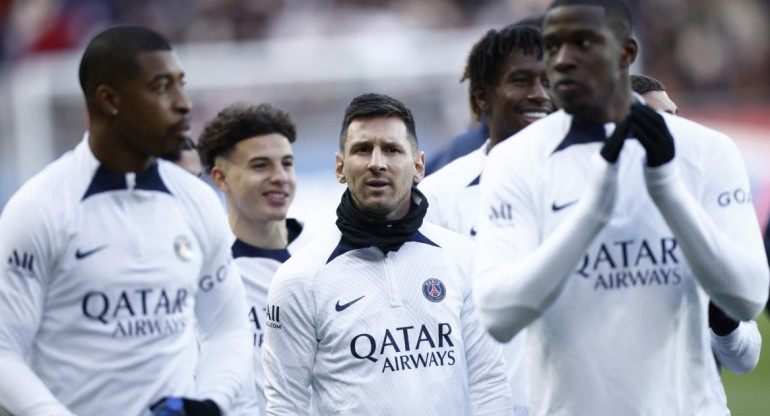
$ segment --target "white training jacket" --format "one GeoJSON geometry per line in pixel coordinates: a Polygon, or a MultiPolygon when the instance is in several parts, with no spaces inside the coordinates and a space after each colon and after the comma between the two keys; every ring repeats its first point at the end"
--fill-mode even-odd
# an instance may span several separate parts
{"type": "Polygon", "coordinates": [[[230,232],[222,206],[209,186],[170,162],[160,160],[145,173],[115,174],[103,168],[90,150],[87,136],[81,143],[27,182],[11,199],[0,217],[0,256],[4,264],[0,276],[0,406],[15,416],[80,415],[150,415],[149,406],[166,395],[214,400],[225,412],[246,383],[251,367],[251,351],[243,285],[230,253],[230,232]],[[196,327],[201,347],[199,364],[196,370],[196,327]]]}
{"type": "Polygon", "coordinates": [[[717,373],[711,349],[707,313],[709,297],[728,314],[739,320],[752,320],[761,310],[767,297],[768,271],[746,172],[736,146],[728,137],[685,119],[662,113],[675,141],[676,159],[658,168],[647,168],[644,149],[636,139],[626,139],[618,163],[610,165],[597,154],[614,127],[612,123],[600,127],[578,122],[561,110],[536,122],[492,150],[481,181],[482,209],[477,238],[479,242],[475,282],[483,323],[497,339],[505,340],[528,325],[526,341],[533,359],[529,363],[529,402],[533,415],[656,415],[720,414],[717,373]]]}
{"type": "Polygon", "coordinates": [[[309,233],[305,231],[302,223],[289,217],[286,221],[291,239],[285,249],[265,249],[253,246],[241,240],[236,240],[232,247],[233,256],[243,279],[245,288],[248,307],[248,317],[252,334],[252,339],[254,364],[254,385],[249,387],[247,394],[240,395],[233,411],[238,414],[255,416],[251,400],[257,401],[256,405],[263,416],[266,405],[264,374],[262,367],[262,352],[264,337],[267,297],[269,286],[278,268],[292,255],[307,245],[311,239],[309,233]]]}
{"type": "Polygon", "coordinates": [[[473,242],[462,236],[429,223],[424,223],[398,251],[385,254],[376,247],[354,249],[342,239],[338,230],[330,230],[282,265],[273,280],[268,296],[267,325],[263,355],[269,415],[306,415],[311,406],[308,385],[313,387],[312,409],[317,415],[507,415],[512,413],[511,398],[500,348],[480,327],[471,292],[473,242]]]}
{"type": "MultiPolygon", "coordinates": [[[[476,225],[480,204],[480,193],[479,186],[481,175],[486,164],[490,140],[488,138],[480,148],[451,162],[419,182],[419,188],[430,203],[424,220],[475,239],[476,225]]],[[[527,358],[523,354],[523,339],[526,333],[522,332],[503,345],[503,353],[508,369],[508,375],[511,387],[515,415],[528,415],[528,408],[526,402],[526,378],[525,367],[527,358]]]]}

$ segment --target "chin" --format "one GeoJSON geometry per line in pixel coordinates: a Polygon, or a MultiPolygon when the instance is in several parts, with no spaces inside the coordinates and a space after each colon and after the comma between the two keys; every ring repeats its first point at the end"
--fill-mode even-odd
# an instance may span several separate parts
{"type": "Polygon", "coordinates": [[[560,107],[567,113],[573,115],[582,113],[588,107],[584,103],[580,102],[561,102],[560,107]]]}
{"type": "Polygon", "coordinates": [[[284,210],[277,210],[273,209],[268,212],[265,212],[263,215],[264,218],[269,221],[278,221],[285,220],[287,217],[288,213],[288,209],[284,210]]]}

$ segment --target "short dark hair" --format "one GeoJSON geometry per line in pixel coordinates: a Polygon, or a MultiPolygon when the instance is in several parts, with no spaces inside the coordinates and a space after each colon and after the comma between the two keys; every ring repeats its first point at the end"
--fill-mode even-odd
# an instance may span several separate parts
{"type": "Polygon", "coordinates": [[[633,24],[631,12],[628,6],[624,0],[555,0],[548,8],[547,10],[562,6],[574,6],[578,5],[595,6],[601,7],[605,12],[609,25],[615,29],[617,34],[622,38],[626,38],[630,37],[633,30],[633,24]]]}
{"type": "Polygon", "coordinates": [[[118,26],[106,30],[95,36],[89,43],[84,52],[80,62],[79,71],[79,80],[90,111],[94,110],[91,99],[99,85],[109,85],[115,87],[119,87],[137,75],[141,69],[136,56],[143,52],[166,51],[172,50],[170,43],[162,36],[151,29],[141,26],[118,26]]]}
{"type": "Polygon", "coordinates": [[[478,89],[494,87],[497,83],[502,69],[509,55],[515,51],[520,51],[525,55],[535,55],[539,60],[543,58],[542,37],[539,30],[531,26],[514,25],[509,25],[498,31],[494,29],[488,31],[472,48],[469,54],[463,76],[460,81],[470,80],[469,91],[469,100],[471,109],[477,120],[481,118],[481,110],[476,102],[473,92],[478,89]]]}
{"type": "Polygon", "coordinates": [[[217,156],[227,156],[236,143],[256,136],[277,133],[286,137],[291,144],[296,140],[296,128],[295,124],[287,112],[268,103],[264,103],[256,105],[248,105],[241,103],[236,103],[225,108],[218,113],[215,118],[206,123],[198,141],[198,150],[202,163],[209,174],[214,165],[217,156]]]}
{"type": "Polygon", "coordinates": [[[408,140],[414,144],[414,150],[417,151],[418,145],[414,118],[411,111],[400,101],[387,95],[374,93],[367,93],[355,97],[346,108],[340,134],[339,146],[341,152],[344,152],[344,143],[347,137],[347,132],[350,125],[355,119],[371,117],[397,117],[401,119],[406,126],[408,140]]]}
{"type": "Polygon", "coordinates": [[[631,85],[632,90],[637,93],[641,95],[645,94],[652,91],[665,91],[665,87],[663,83],[654,78],[645,75],[639,74],[630,75],[631,85]]]}

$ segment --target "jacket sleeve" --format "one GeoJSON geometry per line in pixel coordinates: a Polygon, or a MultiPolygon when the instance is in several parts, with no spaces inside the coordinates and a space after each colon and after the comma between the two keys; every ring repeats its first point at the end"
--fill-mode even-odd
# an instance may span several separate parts
{"type": "Polygon", "coordinates": [[[737,147],[725,136],[720,136],[717,140],[709,142],[711,151],[704,163],[709,169],[703,174],[708,176],[701,201],[697,200],[686,186],[680,173],[677,159],[656,168],[645,167],[645,178],[648,192],[674,234],[695,277],[717,306],[734,319],[745,321],[751,320],[759,314],[767,299],[770,273],[763,251],[761,233],[751,199],[749,180],[737,147]]]}
{"type": "Polygon", "coordinates": [[[481,209],[477,237],[478,246],[474,286],[483,325],[497,341],[506,342],[545,312],[562,291],[568,278],[581,259],[587,247],[609,220],[616,201],[618,164],[609,164],[596,153],[592,159],[593,169],[589,184],[569,216],[545,239],[541,242],[541,229],[535,196],[530,184],[537,180],[530,177],[538,173],[527,171],[528,164],[523,160],[510,160],[510,154],[501,154],[493,148],[481,181],[481,209]]]}
{"type": "Polygon", "coordinates": [[[266,415],[309,415],[311,393],[310,388],[313,367],[317,348],[316,333],[314,319],[314,300],[305,276],[285,276],[280,267],[268,291],[266,326],[262,357],[267,401],[266,415]]]}
{"type": "Polygon", "coordinates": [[[714,355],[721,366],[735,374],[742,375],[746,374],[753,370],[758,363],[761,350],[762,339],[757,326],[756,322],[752,321],[740,322],[739,326],[732,332],[724,336],[720,336],[710,330],[711,340],[711,344],[714,355]]]}
{"type": "Polygon", "coordinates": [[[251,339],[247,318],[248,312],[242,280],[231,254],[229,227],[223,214],[211,216],[217,219],[211,222],[209,232],[210,240],[205,242],[203,267],[196,294],[195,312],[198,325],[200,348],[200,359],[196,372],[197,395],[201,398],[213,400],[225,412],[231,408],[237,396],[248,384],[253,367],[251,339]]]}
{"type": "Polygon", "coordinates": [[[45,305],[45,297],[54,259],[55,235],[39,202],[14,197],[7,205],[0,218],[0,376],[0,414],[3,410],[13,415],[26,416],[72,415],[73,414],[60,403],[27,364],[27,357],[41,321],[45,305]]]}
{"type": "Polygon", "coordinates": [[[474,415],[500,415],[513,413],[513,406],[511,388],[502,354],[501,346],[488,335],[480,325],[478,314],[471,294],[469,293],[465,299],[462,311],[463,329],[463,337],[468,370],[468,380],[470,396],[474,415]]]}

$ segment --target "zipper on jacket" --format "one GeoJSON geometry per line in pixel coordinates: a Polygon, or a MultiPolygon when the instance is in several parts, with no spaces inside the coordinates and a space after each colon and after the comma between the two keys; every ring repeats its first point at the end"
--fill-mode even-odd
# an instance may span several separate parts
{"type": "Polygon", "coordinates": [[[395,280],[391,273],[392,263],[390,256],[393,252],[390,252],[385,255],[384,260],[384,267],[388,288],[389,294],[388,292],[390,307],[398,307],[402,305],[401,296],[400,298],[395,280]]]}

